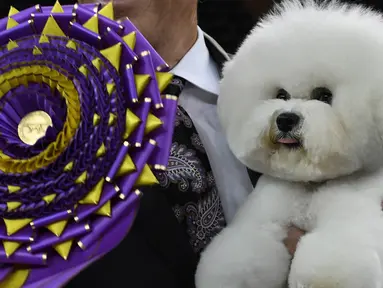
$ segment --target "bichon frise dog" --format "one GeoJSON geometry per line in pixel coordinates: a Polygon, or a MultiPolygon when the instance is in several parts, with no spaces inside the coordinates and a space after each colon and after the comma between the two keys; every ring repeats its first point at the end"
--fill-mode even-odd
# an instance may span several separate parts
{"type": "Polygon", "coordinates": [[[219,116],[233,153],[247,166],[264,174],[232,223],[212,241],[203,254],[196,275],[197,288],[282,288],[288,283],[290,288],[383,288],[382,266],[383,256],[383,221],[381,207],[383,187],[383,19],[381,15],[360,6],[350,6],[332,2],[324,2],[290,0],[283,3],[270,15],[257,25],[225,68],[218,104],[219,116]],[[293,260],[283,244],[289,225],[294,225],[308,232],[300,241],[293,260]]]}

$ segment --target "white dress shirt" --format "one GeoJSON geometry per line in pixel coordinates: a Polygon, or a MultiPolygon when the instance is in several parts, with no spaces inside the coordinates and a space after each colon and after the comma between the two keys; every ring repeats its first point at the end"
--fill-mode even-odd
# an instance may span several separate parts
{"type": "Polygon", "coordinates": [[[226,221],[230,223],[238,209],[246,199],[253,188],[245,166],[240,163],[230,151],[218,119],[216,108],[217,99],[219,94],[219,84],[220,78],[218,69],[215,63],[211,57],[205,43],[204,35],[201,29],[198,28],[198,38],[195,44],[177,65],[173,68],[171,72],[187,80],[185,88],[181,94],[179,99],[179,103],[185,110],[191,118],[207,153],[221,201],[226,221]]]}

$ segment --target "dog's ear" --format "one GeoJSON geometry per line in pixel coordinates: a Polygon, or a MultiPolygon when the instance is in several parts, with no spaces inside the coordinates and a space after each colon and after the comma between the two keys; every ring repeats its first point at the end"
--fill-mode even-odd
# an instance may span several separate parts
{"type": "Polygon", "coordinates": [[[243,150],[242,130],[244,125],[246,121],[246,116],[250,116],[244,112],[244,104],[245,106],[243,94],[239,86],[237,85],[238,77],[227,77],[222,81],[221,86],[221,91],[220,95],[218,99],[218,113],[221,125],[226,137],[231,150],[235,155],[237,157],[239,157],[238,152],[243,150]]]}
{"type": "Polygon", "coordinates": [[[363,109],[363,105],[359,105],[361,110],[365,110],[364,111],[365,115],[361,120],[362,122],[369,123],[367,127],[365,127],[365,137],[368,137],[368,141],[366,142],[364,147],[360,147],[359,152],[356,152],[360,154],[363,160],[364,158],[364,163],[371,168],[380,167],[383,165],[383,93],[381,88],[377,89],[376,93],[371,93],[370,97],[366,97],[365,100],[367,102],[363,109]]]}
{"type": "Polygon", "coordinates": [[[375,124],[377,133],[378,133],[380,141],[382,142],[379,144],[383,146],[383,93],[381,92],[373,98],[370,104],[371,106],[372,104],[373,117],[375,124]]]}

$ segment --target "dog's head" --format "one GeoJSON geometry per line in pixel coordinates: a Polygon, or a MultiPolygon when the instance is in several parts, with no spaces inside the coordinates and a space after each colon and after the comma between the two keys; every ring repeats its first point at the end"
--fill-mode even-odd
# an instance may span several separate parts
{"type": "Polygon", "coordinates": [[[296,1],[284,2],[254,28],[234,57],[225,67],[218,104],[219,116],[230,146],[235,155],[247,166],[257,171],[277,177],[294,181],[320,181],[346,175],[362,169],[375,169],[383,164],[383,20],[379,14],[359,6],[348,6],[330,2],[326,4],[317,4],[313,1],[296,1]]]}

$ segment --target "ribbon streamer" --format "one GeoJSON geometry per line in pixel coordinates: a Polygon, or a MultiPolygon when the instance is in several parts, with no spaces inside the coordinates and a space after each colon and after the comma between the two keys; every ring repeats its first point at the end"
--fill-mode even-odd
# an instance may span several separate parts
{"type": "Polygon", "coordinates": [[[11,6],[8,17],[0,20],[0,234],[0,287],[50,287],[61,287],[83,269],[119,244],[131,227],[139,205],[140,187],[157,184],[155,170],[165,170],[169,156],[177,101],[176,97],[161,94],[173,78],[166,64],[143,36],[129,20],[115,21],[112,3],[105,5],[91,4],[61,5],[57,2],[54,6],[43,7],[38,4],[21,12],[11,6]]]}

